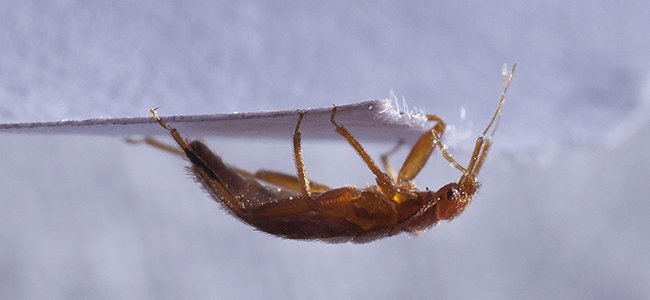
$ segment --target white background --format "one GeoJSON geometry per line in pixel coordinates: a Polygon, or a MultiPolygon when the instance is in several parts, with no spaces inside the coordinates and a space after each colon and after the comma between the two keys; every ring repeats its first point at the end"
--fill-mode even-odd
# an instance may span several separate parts
{"type": "MultiPolygon", "coordinates": [[[[477,132],[492,112],[501,84],[501,64],[519,62],[493,152],[481,177],[483,189],[461,217],[417,237],[399,236],[363,245],[286,241],[255,231],[226,214],[186,176],[183,161],[150,148],[126,145],[120,137],[3,135],[0,150],[0,290],[6,299],[35,298],[259,298],[458,299],[547,298],[638,299],[650,297],[649,221],[650,73],[650,5],[645,1],[479,1],[363,2],[340,1],[291,3],[192,1],[1,1],[0,6],[0,123],[107,117],[145,116],[149,107],[162,106],[166,114],[220,113],[318,107],[388,97],[391,90],[411,104],[477,132]],[[462,108],[468,113],[464,121],[459,116],[462,108]]],[[[310,177],[333,186],[372,183],[371,174],[343,142],[306,141],[304,153],[310,177]]],[[[291,172],[290,140],[254,141],[210,138],[207,142],[228,161],[248,169],[268,168],[291,172]]],[[[437,154],[417,180],[420,186],[434,189],[459,177],[437,154]]],[[[391,147],[391,143],[369,145],[373,156],[391,147]]],[[[458,149],[461,160],[472,141],[458,149]]]]}

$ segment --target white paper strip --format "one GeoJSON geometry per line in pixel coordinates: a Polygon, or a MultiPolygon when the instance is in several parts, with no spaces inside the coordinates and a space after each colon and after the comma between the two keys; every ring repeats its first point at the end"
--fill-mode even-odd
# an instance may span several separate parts
{"type": "MultiPolygon", "coordinates": [[[[167,116],[163,107],[158,112],[163,119],[180,131],[183,136],[200,137],[219,136],[249,138],[286,138],[291,135],[295,126],[299,111],[307,111],[301,130],[304,139],[316,138],[323,139],[341,138],[335,134],[330,118],[332,107],[284,111],[266,112],[167,116]]],[[[374,100],[339,106],[336,117],[337,122],[345,126],[357,137],[365,140],[386,141],[394,141],[398,138],[409,140],[416,138],[425,128],[426,119],[420,114],[400,111],[388,100],[374,100]]],[[[82,120],[69,120],[49,122],[11,123],[0,124],[0,133],[112,135],[116,136],[139,135],[157,135],[168,134],[144,111],[143,117],[127,118],[101,118],[82,120]]]]}

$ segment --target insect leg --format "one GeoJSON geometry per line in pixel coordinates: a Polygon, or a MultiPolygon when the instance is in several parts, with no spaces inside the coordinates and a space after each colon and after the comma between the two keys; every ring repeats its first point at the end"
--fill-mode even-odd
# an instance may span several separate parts
{"type": "Polygon", "coordinates": [[[357,153],[363,160],[371,171],[376,177],[376,181],[383,194],[396,202],[400,202],[403,199],[399,199],[396,187],[392,178],[378,168],[374,161],[363,147],[345,127],[337,123],[335,119],[337,108],[335,105],[332,110],[330,121],[335,127],[336,132],[343,136],[350,145],[355,149],[357,153]]]}
{"type": "Polygon", "coordinates": [[[206,145],[198,141],[192,141],[190,145],[191,150],[200,161],[200,163],[193,162],[191,170],[196,176],[197,180],[204,185],[204,188],[218,200],[219,200],[230,209],[231,205],[228,195],[222,196],[224,188],[227,193],[235,198],[235,204],[241,208],[240,211],[234,210],[236,212],[252,213],[251,209],[256,208],[270,202],[277,201],[279,194],[285,194],[281,191],[268,189],[253,178],[241,175],[238,169],[226,165],[220,157],[212,152],[206,145]]]}
{"type": "Polygon", "coordinates": [[[387,152],[381,155],[380,158],[385,171],[393,180],[396,180],[396,176],[388,159],[392,155],[398,151],[400,147],[404,144],[404,140],[400,139],[396,145],[391,149],[387,152]]]}
{"type": "Polygon", "coordinates": [[[437,136],[434,136],[434,140],[433,142],[440,148],[442,156],[455,168],[465,175],[466,171],[466,168],[465,168],[453,158],[452,154],[449,152],[447,146],[444,144],[442,142],[437,136]]]}
{"type": "Polygon", "coordinates": [[[300,191],[303,196],[309,197],[311,193],[309,181],[307,177],[306,170],[302,156],[301,143],[301,139],[300,126],[304,118],[305,112],[300,112],[294,131],[293,138],[293,151],[298,180],[300,187],[300,191]]]}
{"type": "MultiPolygon", "coordinates": [[[[254,173],[252,173],[229,164],[229,167],[236,171],[240,175],[249,178],[260,180],[288,190],[300,192],[300,184],[298,178],[295,176],[268,170],[260,170],[254,173]]],[[[127,138],[126,143],[135,144],[143,143],[163,151],[185,158],[187,157],[184,151],[176,146],[170,145],[162,142],[152,137],[146,137],[141,139],[127,138]]],[[[331,188],[325,185],[310,181],[309,183],[311,191],[321,193],[331,189],[331,188]]]]}
{"type": "Polygon", "coordinates": [[[185,152],[177,147],[161,142],[156,139],[152,137],[147,137],[140,139],[135,139],[130,137],[125,139],[126,142],[130,144],[138,144],[143,143],[158,149],[184,158],[186,157],[185,152]]]}
{"type": "Polygon", "coordinates": [[[427,162],[435,146],[434,140],[440,138],[444,133],[446,126],[443,120],[439,117],[435,115],[427,115],[427,120],[435,122],[435,125],[428,131],[423,134],[422,135],[412,148],[411,151],[405,160],[399,172],[397,179],[398,183],[407,182],[413,180],[425,165],[427,162]]]}
{"type": "MultiPolygon", "coordinates": [[[[283,188],[294,191],[298,192],[302,192],[302,187],[299,178],[295,176],[273,171],[265,170],[260,170],[249,176],[277,186],[283,188]]],[[[325,185],[309,181],[309,188],[311,192],[321,193],[330,190],[331,188],[325,185]]]]}
{"type": "Polygon", "coordinates": [[[153,119],[162,127],[167,130],[174,140],[183,151],[187,157],[193,164],[192,169],[197,176],[197,180],[201,182],[209,193],[223,200],[224,205],[237,214],[241,214],[245,208],[243,204],[239,202],[226,185],[213,170],[214,162],[206,162],[203,160],[206,156],[201,157],[201,153],[196,153],[196,145],[201,145],[207,149],[202,143],[196,141],[191,144],[192,148],[186,143],[177,130],[169,125],[159,117],[156,111],[158,108],[150,109],[153,119]]]}
{"type": "MultiPolygon", "coordinates": [[[[291,191],[300,192],[301,190],[300,182],[298,177],[284,173],[268,170],[259,170],[254,173],[235,167],[231,166],[238,174],[245,177],[259,180],[291,191]]],[[[309,182],[310,190],[313,192],[321,193],[330,190],[331,188],[325,185],[311,181],[309,182]]]]}

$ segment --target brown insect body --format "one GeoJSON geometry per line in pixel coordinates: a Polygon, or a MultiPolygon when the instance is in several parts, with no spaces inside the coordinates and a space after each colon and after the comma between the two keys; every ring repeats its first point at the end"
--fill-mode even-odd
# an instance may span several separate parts
{"type": "Polygon", "coordinates": [[[206,191],[229,212],[244,222],[262,231],[281,237],[292,239],[321,240],[329,242],[347,242],[363,243],[404,232],[415,234],[423,231],[443,220],[450,220],[459,215],[472,200],[479,187],[477,176],[485,160],[501,111],[505,94],[511,81],[514,67],[506,79],[495,113],[482,135],[478,138],[468,166],[463,167],[453,159],[440,139],[445,129],[445,123],[436,115],[428,115],[429,120],[436,124],[416,142],[397,175],[393,174],[387,159],[388,154],[381,157],[385,172],[381,171],[359,143],[346,128],[335,121],[336,107],[332,110],[331,121],[337,131],[357,152],[375,176],[377,185],[361,189],[350,186],[332,189],[320,184],[310,183],[302,160],[300,126],[306,113],[300,113],[293,135],[294,156],[298,177],[270,171],[259,171],[253,174],[226,164],[204,144],[198,141],[193,141],[187,144],[175,128],[171,127],[158,116],[155,109],[151,110],[153,117],[163,128],[167,129],[182,151],[147,138],[145,142],[156,147],[188,157],[192,164],[189,168],[206,191]],[[419,191],[412,182],[429,158],[435,146],[439,147],[443,155],[452,165],[463,173],[459,181],[447,184],[437,191],[419,191]],[[274,189],[259,182],[264,181],[278,187],[274,189]]]}
{"type": "Polygon", "coordinates": [[[351,241],[357,243],[363,243],[405,232],[413,234],[426,230],[441,220],[449,220],[461,212],[465,204],[459,205],[438,192],[418,192],[399,204],[393,204],[380,192],[370,189],[361,190],[353,187],[347,187],[332,190],[311,198],[299,198],[304,210],[298,213],[287,215],[272,215],[261,218],[244,216],[239,217],[259,229],[274,235],[292,239],[318,239],[330,242],[342,242],[351,241]],[[349,205],[328,205],[328,202],[336,202],[340,197],[355,204],[349,205]],[[439,203],[443,199],[450,202],[446,209],[439,203]],[[312,201],[320,204],[312,208],[308,203],[312,201]]]}
{"type": "MultiPolygon", "coordinates": [[[[297,193],[279,189],[271,189],[243,176],[237,170],[227,166],[201,142],[195,140],[189,144],[192,154],[196,156],[201,163],[194,163],[195,158],[189,157],[193,164],[191,171],[207,191],[233,215],[259,230],[278,236],[291,239],[315,239],[331,242],[342,242],[349,241],[360,243],[398,234],[402,232],[417,233],[425,230],[441,220],[450,220],[459,214],[472,199],[459,183],[451,183],[436,191],[413,191],[411,187],[397,188],[398,193],[395,198],[404,199],[398,202],[387,198],[383,192],[376,186],[360,189],[349,186],[330,190],[320,193],[312,193],[307,197],[297,193]],[[215,178],[225,178],[226,186],[229,191],[239,191],[232,196],[245,206],[241,207],[219,200],[230,196],[224,196],[213,184],[215,178]]],[[[476,190],[475,186],[469,188],[476,190]]]]}

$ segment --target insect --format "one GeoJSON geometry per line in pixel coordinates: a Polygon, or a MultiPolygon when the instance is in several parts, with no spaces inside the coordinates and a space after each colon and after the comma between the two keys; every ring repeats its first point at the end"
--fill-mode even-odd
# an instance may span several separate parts
{"type": "Polygon", "coordinates": [[[441,140],[446,126],[442,119],[435,115],[427,115],[428,121],[433,122],[431,129],[422,134],[411,150],[397,175],[390,168],[387,155],[382,156],[383,172],[349,130],[336,120],[337,106],[333,107],[330,120],[335,131],[350,144],[375,176],[376,185],[361,189],[349,186],[334,189],[310,181],[307,177],[301,149],[301,124],[307,113],[299,113],[293,134],[293,152],[297,176],[270,171],[251,173],[226,164],[201,141],[186,141],[177,130],[166,123],[157,113],[156,109],[149,110],[154,120],[169,133],[179,148],[161,143],[151,138],[145,138],[145,142],[158,148],[184,156],[191,162],[189,170],[206,191],[231,214],[255,228],[273,235],[289,239],[320,240],[333,243],[344,242],[364,243],[404,232],[414,234],[424,231],[441,221],[454,219],[469,205],[479,189],[478,175],[485,161],[500,118],[506,93],[512,80],[516,64],[507,75],[493,116],[483,132],[477,139],[468,165],[464,167],[453,158],[441,140]],[[436,191],[418,190],[412,180],[416,177],[428,160],[436,146],[440,149],[443,157],[462,174],[458,181],[447,184],[436,191]],[[260,182],[268,183],[280,188],[271,189],[260,182]]]}

